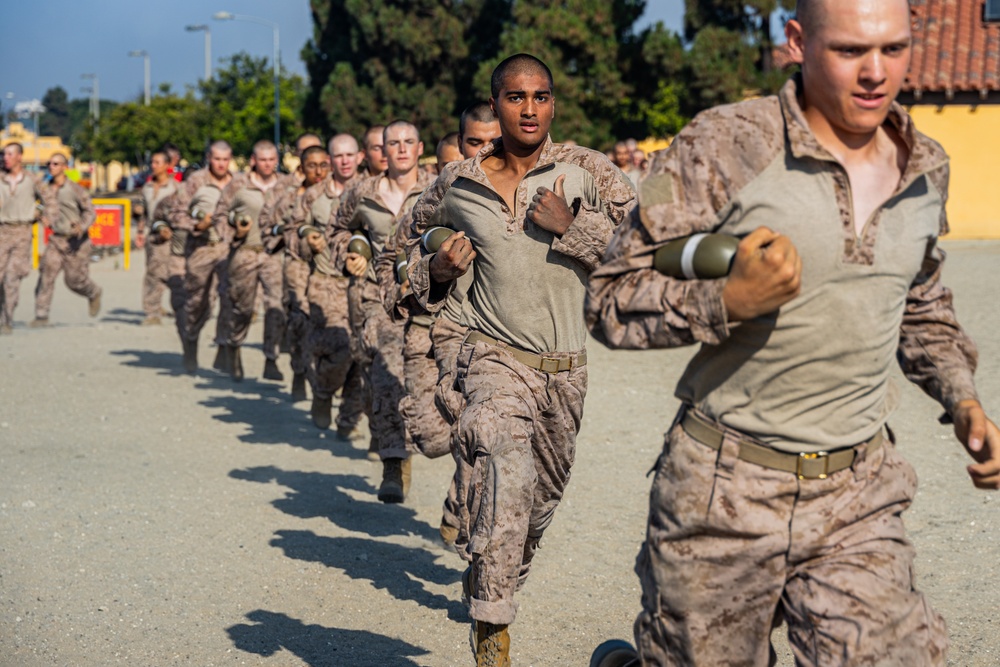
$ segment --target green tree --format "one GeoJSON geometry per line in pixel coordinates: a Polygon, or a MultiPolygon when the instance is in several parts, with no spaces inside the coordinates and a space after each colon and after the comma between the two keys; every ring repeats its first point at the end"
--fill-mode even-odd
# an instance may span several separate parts
{"type": "Polygon", "coordinates": [[[772,18],[776,15],[788,15],[794,8],[795,0],[685,0],[685,38],[690,42],[688,80],[692,96],[692,110],[699,110],[715,104],[737,101],[748,90],[758,89],[764,92],[773,92],[786,77],[773,71],[773,41],[771,36],[772,18]]]}
{"type": "Polygon", "coordinates": [[[42,103],[46,110],[39,118],[39,131],[42,136],[59,136],[65,144],[69,141],[71,128],[70,107],[68,95],[65,89],[59,86],[47,90],[42,99],[42,103]]]}
{"type": "Polygon", "coordinates": [[[505,57],[522,51],[537,56],[549,66],[553,73],[557,115],[552,132],[555,140],[573,139],[584,145],[605,149],[613,143],[620,127],[628,123],[628,106],[633,105],[636,54],[641,53],[641,37],[633,33],[633,26],[645,8],[645,0],[538,0],[534,2],[517,1],[513,4],[511,20],[500,37],[500,53],[481,64],[476,79],[476,92],[488,97],[490,75],[497,64],[505,57]]]}
{"type": "Polygon", "coordinates": [[[150,153],[169,141],[178,145],[185,156],[199,155],[203,150],[206,136],[199,120],[205,117],[204,106],[189,92],[184,97],[169,92],[152,96],[150,106],[145,106],[141,100],[118,105],[102,116],[97,129],[89,119],[78,135],[78,156],[83,159],[104,162],[116,160],[139,164],[144,163],[150,153]]]}
{"type": "MultiPolygon", "coordinates": [[[[231,56],[217,71],[213,79],[199,82],[202,108],[198,119],[203,130],[199,155],[210,140],[226,140],[232,145],[235,155],[248,155],[254,143],[261,139],[274,139],[274,107],[273,68],[267,58],[255,58],[244,52],[231,56]]],[[[282,68],[279,78],[280,106],[280,138],[283,146],[287,146],[302,132],[301,111],[307,88],[301,77],[287,74],[282,68]]]]}
{"type": "Polygon", "coordinates": [[[456,115],[472,101],[472,78],[479,59],[494,55],[501,22],[509,15],[510,0],[310,0],[314,21],[314,36],[301,52],[310,74],[311,86],[304,107],[304,123],[325,133],[348,132],[359,137],[366,127],[399,118],[409,120],[419,127],[429,152],[437,139],[456,128],[456,115]]]}

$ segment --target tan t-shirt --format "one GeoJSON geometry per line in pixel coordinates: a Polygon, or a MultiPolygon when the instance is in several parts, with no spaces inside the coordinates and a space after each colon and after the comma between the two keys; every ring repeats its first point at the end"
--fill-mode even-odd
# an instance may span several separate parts
{"type": "MultiPolygon", "coordinates": [[[[473,280],[459,322],[508,344],[533,352],[574,352],[584,348],[587,334],[582,315],[587,276],[599,263],[614,230],[635,204],[635,192],[617,168],[602,154],[585,148],[557,145],[547,139],[536,166],[525,175],[517,189],[514,210],[510,211],[481,168],[481,161],[500,147],[500,139],[471,159],[449,165],[413,211],[414,232],[417,236],[430,226],[442,225],[465,232],[477,254],[472,266],[473,280]],[[528,204],[540,186],[552,189],[558,176],[565,176],[565,196],[576,219],[560,238],[530,222],[526,216],[528,204]]],[[[431,289],[426,254],[415,235],[410,241],[411,285],[416,296],[431,311],[441,310],[446,294],[431,289]]]]}

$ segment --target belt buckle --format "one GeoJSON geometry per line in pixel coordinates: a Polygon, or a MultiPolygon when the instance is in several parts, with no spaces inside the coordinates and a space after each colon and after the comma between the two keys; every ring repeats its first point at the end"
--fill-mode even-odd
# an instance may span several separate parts
{"type": "Polygon", "coordinates": [[[829,452],[822,451],[815,453],[799,453],[796,463],[796,474],[799,479],[818,479],[822,480],[828,478],[829,468],[829,452]],[[803,474],[802,467],[804,461],[809,460],[813,460],[823,458],[824,465],[822,473],[815,477],[807,477],[803,474]]]}
{"type": "Polygon", "coordinates": [[[541,356],[539,370],[546,373],[555,373],[559,372],[560,358],[541,356]]]}

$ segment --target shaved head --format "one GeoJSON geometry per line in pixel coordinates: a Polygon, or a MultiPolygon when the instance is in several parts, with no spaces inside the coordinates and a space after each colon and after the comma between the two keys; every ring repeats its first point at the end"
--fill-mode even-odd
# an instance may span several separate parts
{"type": "Polygon", "coordinates": [[[795,19],[803,28],[807,33],[822,25],[829,9],[828,5],[835,0],[798,0],[796,4],[795,19]]]}
{"type": "Polygon", "coordinates": [[[506,82],[510,77],[524,74],[544,76],[548,80],[550,93],[553,87],[553,81],[551,71],[541,60],[529,54],[521,53],[507,58],[500,63],[492,73],[491,82],[491,97],[497,99],[506,82]]]}

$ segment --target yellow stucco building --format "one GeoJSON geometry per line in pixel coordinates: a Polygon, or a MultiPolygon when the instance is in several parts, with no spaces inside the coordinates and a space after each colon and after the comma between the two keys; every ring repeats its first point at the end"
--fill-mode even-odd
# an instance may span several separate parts
{"type": "Polygon", "coordinates": [[[12,143],[19,143],[23,149],[23,164],[30,170],[36,163],[43,171],[49,159],[56,153],[61,153],[72,161],[72,150],[64,144],[59,136],[37,136],[26,128],[22,122],[10,122],[0,133],[0,149],[12,143]]]}
{"type": "Polygon", "coordinates": [[[910,112],[919,130],[941,143],[951,159],[951,176],[947,208],[951,230],[948,239],[1000,239],[1000,185],[996,172],[1000,164],[1000,24],[984,22],[983,0],[925,0],[911,5],[914,38],[911,65],[900,99],[910,112]]]}

